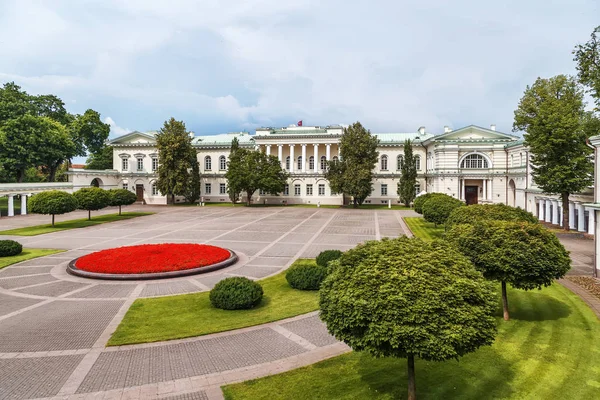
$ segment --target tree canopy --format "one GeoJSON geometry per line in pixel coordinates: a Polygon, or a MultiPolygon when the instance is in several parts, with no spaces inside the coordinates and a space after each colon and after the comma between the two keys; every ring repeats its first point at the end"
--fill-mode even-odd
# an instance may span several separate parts
{"type": "Polygon", "coordinates": [[[527,211],[517,207],[513,207],[500,203],[493,204],[476,204],[457,208],[452,211],[446,221],[446,229],[451,229],[454,225],[463,224],[474,224],[483,221],[495,220],[500,221],[508,221],[521,222],[538,223],[538,219],[532,214],[527,211]]]}
{"type": "Polygon", "coordinates": [[[73,195],[62,191],[54,190],[52,191],[46,191],[33,195],[28,201],[28,206],[31,213],[50,215],[52,215],[52,226],[54,226],[54,216],[71,212],[77,209],[78,205],[77,201],[73,195]]]}
{"type": "Polygon", "coordinates": [[[403,160],[401,166],[401,176],[398,185],[398,194],[400,198],[400,201],[404,203],[407,208],[415,200],[416,195],[417,172],[412,143],[408,138],[404,144],[404,151],[403,160]]]}
{"type": "Polygon", "coordinates": [[[245,152],[240,150],[238,139],[234,137],[231,144],[230,152],[228,158],[227,170],[224,177],[227,179],[227,190],[230,200],[235,204],[240,197],[243,190],[242,184],[242,180],[245,175],[242,170],[243,166],[242,162],[245,152]]]}
{"type": "Polygon", "coordinates": [[[441,241],[425,242],[419,239],[402,237],[395,240],[369,241],[346,252],[339,259],[329,263],[330,273],[320,287],[320,316],[333,336],[349,345],[354,351],[365,351],[376,357],[390,357],[407,358],[409,374],[409,398],[414,398],[414,357],[430,361],[440,361],[455,359],[493,342],[496,331],[496,322],[493,316],[496,306],[493,286],[483,278],[470,261],[449,244],[441,241]]]}
{"type": "Polygon", "coordinates": [[[104,146],[100,152],[92,154],[87,158],[86,162],[85,169],[98,170],[113,169],[113,146],[104,146]]]}
{"type": "Polygon", "coordinates": [[[536,223],[504,221],[484,221],[472,225],[468,224],[455,225],[446,235],[447,239],[452,243],[465,255],[470,258],[476,268],[482,272],[485,278],[501,282],[502,286],[502,295],[505,321],[509,319],[508,302],[506,292],[506,283],[511,284],[514,288],[529,290],[551,285],[554,280],[563,277],[570,268],[571,261],[568,253],[555,235],[540,224],[536,223]]]}
{"type": "Polygon", "coordinates": [[[597,110],[600,111],[600,26],[597,26],[593,31],[588,42],[576,46],[573,52],[577,70],[579,82],[587,87],[590,94],[595,100],[597,110]]]}
{"type": "Polygon", "coordinates": [[[464,202],[445,194],[437,193],[437,194],[428,198],[422,205],[422,215],[426,221],[434,223],[435,225],[444,224],[452,212],[457,208],[465,206],[464,202]]]}
{"type": "MultiPolygon", "coordinates": [[[[524,131],[525,145],[529,147],[532,157],[532,175],[537,186],[546,193],[557,194],[561,197],[563,210],[568,210],[569,195],[579,192],[593,183],[593,172],[592,149],[587,146],[588,130],[585,125],[592,123],[586,115],[582,87],[571,77],[560,75],[547,79],[538,78],[532,86],[528,86],[516,109],[513,127],[514,131],[524,131]]],[[[563,228],[569,230],[569,212],[563,212],[563,228]]]]}
{"type": "Polygon", "coordinates": [[[378,158],[379,153],[377,151],[378,139],[373,135],[358,122],[357,122],[345,128],[339,144],[339,157],[337,161],[328,161],[325,177],[329,182],[330,187],[333,193],[341,193],[346,196],[352,196],[354,208],[363,203],[366,198],[371,194],[374,174],[373,170],[378,158]]]}
{"type": "Polygon", "coordinates": [[[137,198],[136,194],[126,189],[112,189],[108,191],[110,196],[110,200],[109,205],[114,206],[119,206],[119,215],[121,215],[121,207],[125,205],[130,205],[136,202],[137,198]]]}
{"type": "Polygon", "coordinates": [[[74,192],[73,195],[77,201],[79,209],[86,210],[88,211],[88,220],[91,220],[91,211],[94,211],[102,209],[110,205],[111,200],[111,196],[109,191],[96,187],[86,187],[74,192]]]}

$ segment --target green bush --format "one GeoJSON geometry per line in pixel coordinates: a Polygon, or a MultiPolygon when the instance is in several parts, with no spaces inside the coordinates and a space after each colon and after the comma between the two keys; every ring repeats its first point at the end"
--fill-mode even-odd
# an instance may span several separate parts
{"type": "Polygon", "coordinates": [[[13,256],[20,254],[22,251],[22,245],[19,243],[15,241],[11,240],[0,240],[0,257],[4,257],[13,256]]]}
{"type": "Polygon", "coordinates": [[[91,219],[91,211],[99,210],[108,206],[111,200],[111,196],[108,191],[97,187],[86,187],[79,190],[73,193],[73,195],[77,201],[79,210],[80,209],[88,211],[88,220],[91,219]]]}
{"type": "Polygon", "coordinates": [[[130,205],[136,202],[137,198],[136,194],[126,189],[112,189],[108,191],[110,195],[110,206],[119,206],[119,215],[121,215],[121,207],[125,205],[130,205]]]}
{"type": "Polygon", "coordinates": [[[316,264],[323,267],[327,267],[329,262],[332,261],[339,259],[342,255],[342,251],[338,250],[325,250],[320,253],[316,258],[316,264]]]}
{"type": "Polygon", "coordinates": [[[444,224],[453,210],[465,205],[463,202],[448,195],[438,193],[434,196],[430,197],[422,206],[423,216],[426,221],[434,223],[436,227],[440,224],[444,224]]]}
{"type": "Polygon", "coordinates": [[[538,223],[537,218],[532,214],[520,208],[513,207],[503,204],[478,204],[465,207],[460,207],[453,210],[446,221],[446,229],[451,229],[454,225],[463,224],[472,224],[483,221],[506,221],[521,222],[538,223]]]}
{"type": "Polygon", "coordinates": [[[414,211],[420,214],[422,214],[422,207],[425,202],[434,194],[432,193],[427,193],[420,196],[416,197],[414,201],[413,202],[414,211]]]}
{"type": "Polygon", "coordinates": [[[296,265],[289,268],[286,273],[286,280],[292,288],[302,290],[319,290],[321,283],[327,275],[327,267],[321,265],[299,264],[301,265],[296,265]]]}
{"type": "Polygon", "coordinates": [[[212,305],[217,308],[228,310],[245,309],[249,309],[259,304],[263,296],[263,290],[260,284],[244,277],[231,277],[218,282],[210,292],[210,300],[212,305]]]}
{"type": "Polygon", "coordinates": [[[28,202],[29,212],[39,214],[52,215],[52,224],[54,227],[54,216],[71,212],[77,209],[78,205],[77,201],[73,195],[63,191],[53,190],[51,191],[47,191],[36,194],[31,197],[28,202]]]}

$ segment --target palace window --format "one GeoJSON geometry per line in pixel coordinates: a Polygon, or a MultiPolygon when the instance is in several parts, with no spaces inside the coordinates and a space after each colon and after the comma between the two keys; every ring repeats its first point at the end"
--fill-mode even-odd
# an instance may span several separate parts
{"type": "Polygon", "coordinates": [[[297,167],[298,171],[301,171],[302,170],[302,166],[303,162],[302,156],[299,156],[297,160],[297,167]]]}
{"type": "Polygon", "coordinates": [[[387,184],[381,184],[381,195],[383,196],[387,196],[388,192],[388,188],[387,184]]]}
{"type": "Polygon", "coordinates": [[[306,195],[308,196],[312,196],[313,194],[313,185],[311,184],[307,184],[306,187],[306,195]]]}
{"type": "Polygon", "coordinates": [[[123,158],[122,161],[122,171],[128,171],[129,169],[129,162],[128,158],[123,158]]]}
{"type": "Polygon", "coordinates": [[[128,190],[128,183],[123,183],[122,185],[122,189],[127,190],[128,190]]]}
{"type": "Polygon", "coordinates": [[[314,156],[310,156],[309,159],[309,169],[311,170],[315,170],[315,160],[314,156]]]}
{"type": "Polygon", "coordinates": [[[205,160],[205,170],[206,170],[210,171],[212,168],[212,161],[211,156],[206,156],[204,162],[205,160]]]}
{"type": "Polygon", "coordinates": [[[283,195],[285,196],[289,196],[289,184],[285,184],[284,188],[284,192],[283,195]]]}
{"type": "Polygon", "coordinates": [[[143,171],[144,167],[143,160],[143,158],[139,157],[141,158],[137,158],[137,171],[143,171]]]}
{"type": "Polygon", "coordinates": [[[263,189],[259,189],[259,196],[265,196],[266,194],[266,193],[263,189]]]}
{"type": "Polygon", "coordinates": [[[488,162],[486,158],[479,154],[470,154],[463,159],[460,165],[460,168],[469,169],[481,169],[488,168],[488,162]]]}
{"type": "Polygon", "coordinates": [[[418,154],[416,157],[415,155],[415,166],[417,171],[421,170],[421,158],[418,154]]]}
{"type": "Polygon", "coordinates": [[[158,167],[158,158],[154,157],[153,159],[152,157],[152,170],[153,172],[157,171],[158,167]]]}
{"type": "Polygon", "coordinates": [[[210,195],[211,193],[211,188],[212,190],[211,183],[205,183],[205,193],[206,195],[210,195]]]}
{"type": "Polygon", "coordinates": [[[155,196],[159,195],[159,190],[158,192],[157,184],[154,182],[151,187],[152,191],[152,195],[155,196]]]}
{"type": "Polygon", "coordinates": [[[403,155],[398,155],[397,158],[397,170],[401,170],[402,169],[403,161],[404,160],[403,155]]]}
{"type": "Polygon", "coordinates": [[[325,184],[319,184],[318,187],[318,195],[320,196],[324,196],[325,194],[325,184]]]}
{"type": "Polygon", "coordinates": [[[387,155],[383,155],[382,157],[381,155],[380,166],[382,171],[384,171],[388,170],[388,159],[387,155]]]}
{"type": "Polygon", "coordinates": [[[324,156],[322,156],[320,160],[320,168],[323,172],[326,168],[326,157],[324,156]]]}
{"type": "Polygon", "coordinates": [[[332,159],[333,162],[336,163],[339,161],[338,157],[336,156],[335,155],[332,159]]]}
{"type": "Polygon", "coordinates": [[[295,184],[294,187],[294,195],[296,196],[300,196],[301,194],[301,185],[299,184],[295,184]]]}
{"type": "Polygon", "coordinates": [[[226,194],[226,184],[224,183],[220,183],[219,189],[219,193],[222,194],[226,194]]]}
{"type": "Polygon", "coordinates": [[[288,170],[289,172],[290,168],[290,156],[287,156],[286,159],[286,170],[288,170]]]}
{"type": "Polygon", "coordinates": [[[416,183],[415,186],[415,194],[419,194],[421,192],[421,188],[420,183],[416,183]]]}
{"type": "Polygon", "coordinates": [[[227,166],[226,156],[220,156],[219,160],[219,164],[220,170],[226,170],[227,166]]]}

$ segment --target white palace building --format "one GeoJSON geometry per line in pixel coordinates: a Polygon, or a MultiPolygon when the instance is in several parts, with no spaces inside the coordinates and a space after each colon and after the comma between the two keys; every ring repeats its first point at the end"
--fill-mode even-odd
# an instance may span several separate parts
{"type": "MultiPolygon", "coordinates": [[[[558,225],[562,222],[562,212],[570,212],[571,229],[594,234],[594,213],[583,204],[593,203],[593,187],[584,193],[572,196],[568,210],[562,210],[558,197],[542,193],[532,180],[529,152],[519,137],[497,131],[493,124],[489,129],[471,125],[455,130],[444,126],[444,132],[436,135],[426,131],[425,126],[411,133],[377,133],[379,157],[371,196],[366,200],[366,204],[399,204],[397,189],[405,139],[412,139],[418,174],[417,193],[438,192],[463,200],[468,204],[479,203],[502,203],[527,209],[540,219],[558,225]]],[[[282,128],[259,128],[254,135],[243,132],[193,137],[193,145],[196,149],[202,178],[201,193],[203,202],[228,202],[226,172],[231,140],[236,137],[242,147],[256,148],[278,158],[291,175],[284,191],[277,196],[256,192],[252,201],[270,204],[282,203],[293,204],[342,204],[342,195],[332,194],[324,175],[325,161],[339,157],[339,143],[343,130],[343,126],[291,126],[282,128]]],[[[167,204],[167,198],[156,189],[158,154],[155,144],[156,131],[143,133],[136,131],[112,140],[109,144],[114,147],[113,170],[95,170],[73,169],[68,173],[74,189],[92,185],[108,188],[125,188],[136,193],[140,202],[151,204],[167,204]]]]}

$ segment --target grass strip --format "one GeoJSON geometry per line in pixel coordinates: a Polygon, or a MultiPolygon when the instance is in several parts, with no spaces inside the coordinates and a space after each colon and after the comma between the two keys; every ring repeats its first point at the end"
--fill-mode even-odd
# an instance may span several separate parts
{"type": "Polygon", "coordinates": [[[63,252],[66,250],[46,249],[32,249],[24,248],[22,253],[14,256],[0,257],[0,269],[16,263],[40,257],[63,252]]]}

